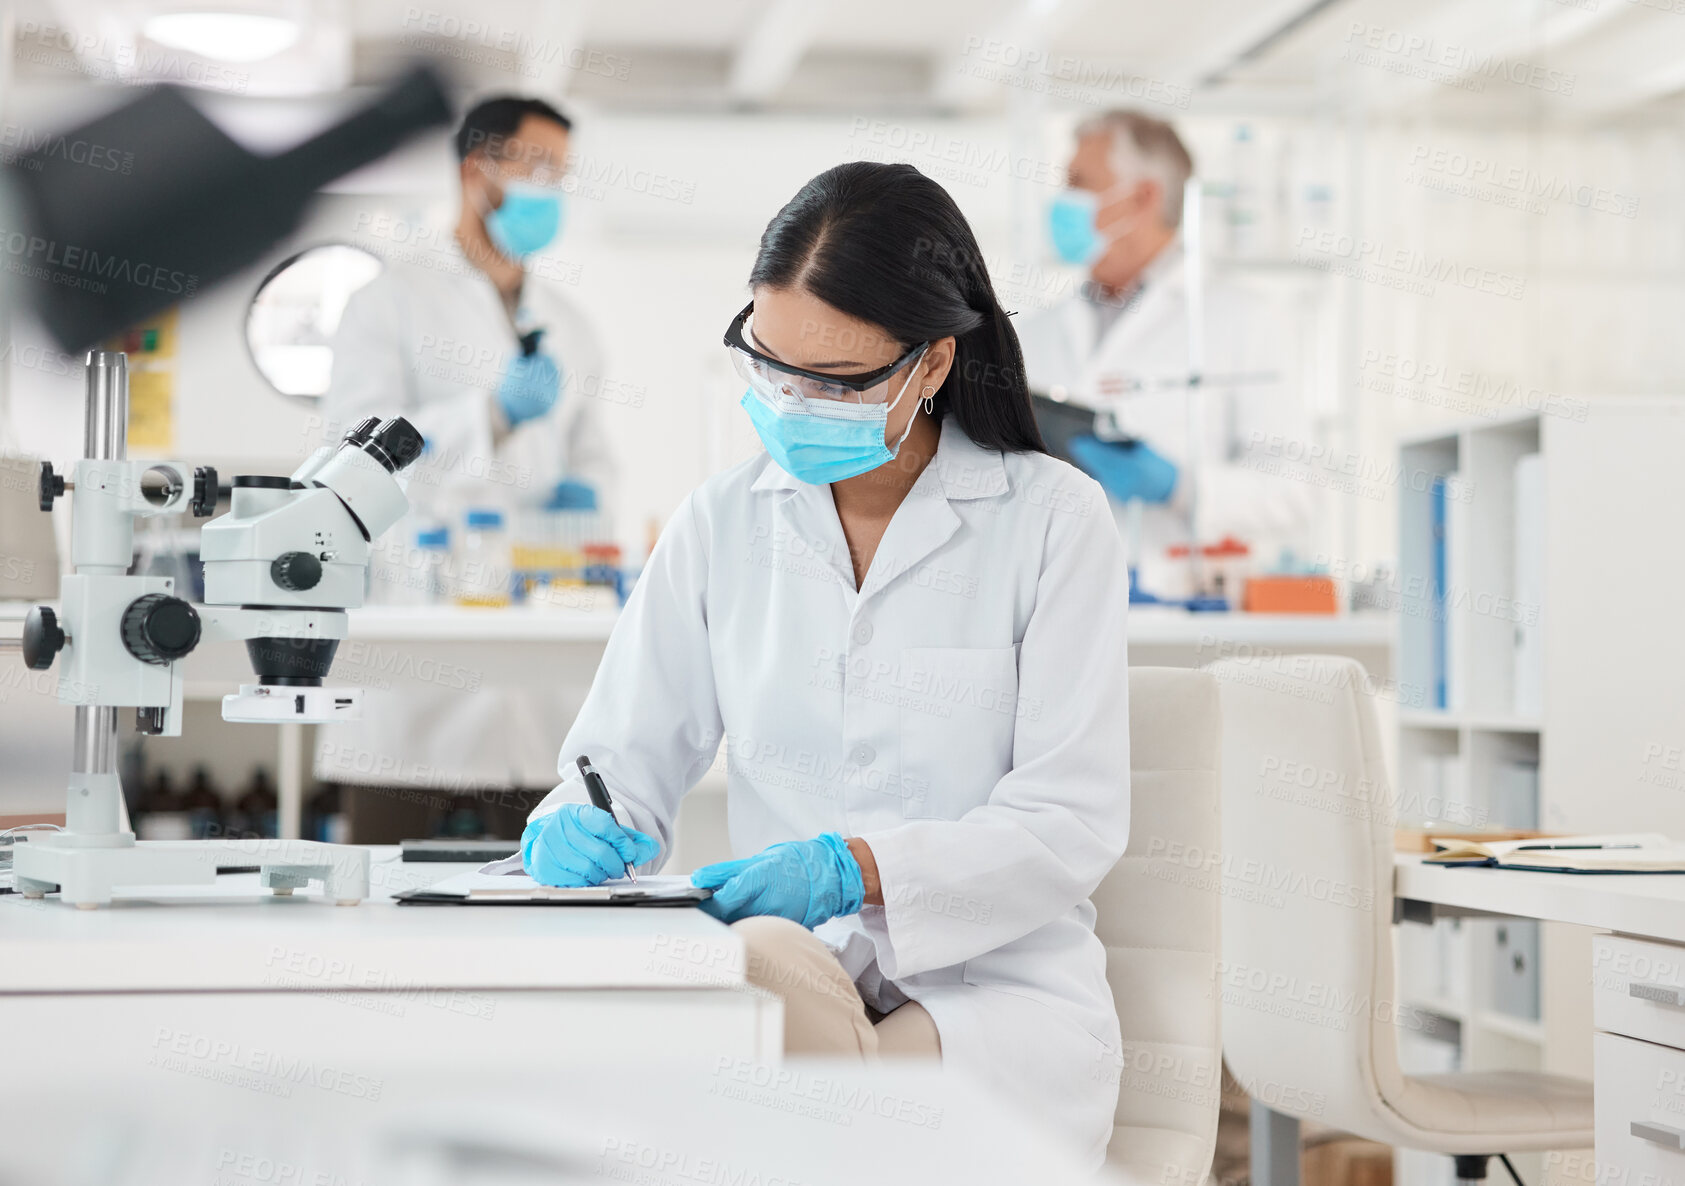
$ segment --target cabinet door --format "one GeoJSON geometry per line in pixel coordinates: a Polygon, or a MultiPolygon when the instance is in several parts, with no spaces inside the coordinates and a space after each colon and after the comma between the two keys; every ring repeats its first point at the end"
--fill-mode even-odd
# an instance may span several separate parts
{"type": "Polygon", "coordinates": [[[1601,1032],[1595,1038],[1595,1140],[1598,1182],[1634,1184],[1685,1182],[1685,1051],[1601,1032]]]}
{"type": "MultiPolygon", "coordinates": [[[[1594,1018],[1596,1029],[1685,1050],[1685,947],[1609,934],[1599,934],[1593,941],[1593,977],[1594,1018]]],[[[1681,1096],[1681,1106],[1685,1109],[1685,1096],[1681,1096]]]]}

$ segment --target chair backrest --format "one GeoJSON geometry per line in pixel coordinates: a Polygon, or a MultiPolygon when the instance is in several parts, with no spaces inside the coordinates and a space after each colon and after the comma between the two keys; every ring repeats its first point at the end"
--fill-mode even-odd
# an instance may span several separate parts
{"type": "Polygon", "coordinates": [[[1223,660],[1207,668],[1217,679],[1222,707],[1223,962],[1219,972],[1225,1055],[1229,1068],[1251,1096],[1279,1112],[1316,1120],[1361,1136],[1387,1140],[1395,1130],[1383,1099],[1397,1097],[1401,1086],[1395,1025],[1400,1023],[1392,963],[1392,836],[1398,813],[1384,765],[1370,682],[1362,666],[1349,658],[1315,655],[1223,660]]]}
{"type": "Polygon", "coordinates": [[[1128,850],[1093,895],[1097,932],[1107,949],[1107,974],[1121,1023],[1122,1046],[1106,1071],[1120,1086],[1108,1159],[1136,1180],[1170,1186],[1201,1186],[1212,1164],[1220,1099],[1221,1051],[1215,980],[1219,953],[1220,885],[1213,860],[1220,844],[1218,763],[1221,733],[1216,682],[1209,674],[1187,669],[1136,667],[1130,669],[1131,820],[1128,850]]]}

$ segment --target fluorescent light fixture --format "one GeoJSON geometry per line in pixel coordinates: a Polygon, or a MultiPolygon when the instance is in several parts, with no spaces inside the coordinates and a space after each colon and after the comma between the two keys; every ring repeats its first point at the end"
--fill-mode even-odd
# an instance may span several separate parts
{"type": "Polygon", "coordinates": [[[143,36],[158,44],[205,58],[232,63],[256,62],[283,52],[298,41],[301,31],[297,21],[278,16],[243,13],[203,11],[159,14],[147,18],[142,27],[143,36]]]}

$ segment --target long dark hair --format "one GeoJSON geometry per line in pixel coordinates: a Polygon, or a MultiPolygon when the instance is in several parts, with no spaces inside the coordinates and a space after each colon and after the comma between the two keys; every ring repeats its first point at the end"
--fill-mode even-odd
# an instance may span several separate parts
{"type": "Polygon", "coordinates": [[[910,165],[860,161],[838,165],[814,177],[775,215],[763,234],[750,278],[751,287],[800,288],[848,315],[874,325],[905,346],[953,335],[957,342],[954,362],[932,405],[938,419],[951,413],[968,438],[983,448],[1008,452],[1047,451],[1035,422],[1019,340],[995,294],[973,232],[947,191],[910,165]]]}

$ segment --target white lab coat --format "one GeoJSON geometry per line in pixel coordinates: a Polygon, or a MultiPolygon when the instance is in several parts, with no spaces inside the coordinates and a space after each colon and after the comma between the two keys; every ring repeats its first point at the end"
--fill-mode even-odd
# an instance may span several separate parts
{"type": "MultiPolygon", "coordinates": [[[[947,1068],[975,1077],[1098,1163],[1111,1132],[1120,1033],[1089,896],[1125,849],[1130,814],[1125,572],[1120,542],[1096,482],[1045,454],[1001,454],[979,448],[949,419],[937,454],[893,517],[859,592],[829,487],[801,484],[763,454],[707,481],[674,512],[613,634],[595,683],[559,755],[565,777],[583,751],[604,774],[621,815],[668,846],[680,799],[709,767],[727,734],[728,819],[734,856],[831,830],[871,845],[886,903],[817,928],[875,1009],[917,999],[935,1019],[947,1068]]],[[[533,814],[587,798],[574,773],[533,814]]]]}
{"type": "MultiPolygon", "coordinates": [[[[417,528],[443,522],[458,539],[468,507],[504,510],[506,527],[519,507],[541,504],[559,480],[572,477],[595,485],[604,505],[611,497],[615,472],[594,397],[602,390],[602,357],[596,336],[577,306],[531,275],[523,287],[520,323],[546,329],[540,347],[558,361],[564,375],[561,396],[548,413],[518,426],[494,444],[495,393],[509,363],[519,354],[518,338],[493,283],[458,252],[438,252],[429,267],[394,261],[348,302],[337,333],[331,384],[322,407],[325,435],[336,437],[365,416],[406,415],[426,437],[429,451],[406,474],[411,513],[380,540],[372,567],[370,603],[397,600],[403,581],[419,572],[414,544],[417,528]]],[[[586,679],[543,692],[481,685],[470,664],[431,681],[406,677],[411,669],[388,654],[372,657],[369,672],[350,669],[352,681],[368,684],[362,719],[318,731],[317,776],[337,782],[417,785],[448,792],[552,784],[556,743],[586,691],[586,679]]]]}
{"type": "MultiPolygon", "coordinates": [[[[1083,402],[1110,407],[1120,430],[1142,439],[1188,474],[1190,461],[1199,459],[1199,537],[1208,544],[1230,534],[1252,545],[1255,562],[1274,563],[1283,547],[1303,556],[1315,551],[1320,505],[1319,489],[1288,461],[1302,457],[1310,431],[1297,352],[1299,339],[1291,320],[1259,294],[1209,272],[1205,278],[1205,373],[1212,375],[1274,374],[1274,381],[1231,386],[1209,385],[1204,394],[1204,431],[1196,447],[1189,442],[1188,389],[1172,388],[1113,397],[1102,394],[1105,377],[1183,379],[1189,372],[1187,294],[1182,250],[1173,244],[1148,266],[1140,289],[1098,342],[1094,304],[1079,295],[1025,319],[1017,326],[1032,390],[1049,393],[1058,389],[1083,402]]],[[[1187,564],[1168,560],[1165,549],[1189,542],[1189,484],[1180,480],[1170,503],[1143,508],[1139,575],[1144,589],[1164,597],[1183,591],[1187,564]]]]}

